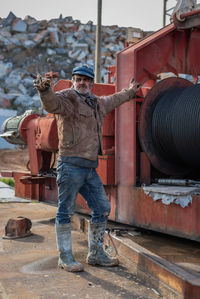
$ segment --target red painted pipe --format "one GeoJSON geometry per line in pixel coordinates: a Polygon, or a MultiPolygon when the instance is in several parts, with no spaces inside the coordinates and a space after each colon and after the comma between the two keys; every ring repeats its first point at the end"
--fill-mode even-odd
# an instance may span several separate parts
{"type": "Polygon", "coordinates": [[[193,16],[200,13],[200,9],[196,10],[194,10],[180,15],[180,18],[183,19],[184,19],[190,16],[193,16]]]}

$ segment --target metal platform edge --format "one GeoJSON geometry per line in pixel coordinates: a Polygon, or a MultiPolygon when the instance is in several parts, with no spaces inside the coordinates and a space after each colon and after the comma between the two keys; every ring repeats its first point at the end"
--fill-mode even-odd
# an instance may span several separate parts
{"type": "MultiPolygon", "coordinates": [[[[200,276],[194,275],[192,273],[188,272],[179,266],[168,261],[134,242],[134,241],[124,236],[117,236],[113,233],[106,233],[105,242],[108,246],[112,246],[112,251],[117,251],[118,255],[125,258],[136,265],[137,269],[137,273],[138,277],[144,281],[148,281],[155,289],[159,291],[162,296],[167,299],[182,299],[180,298],[189,299],[200,299],[200,276]]],[[[72,228],[79,230],[85,234],[88,230],[88,224],[90,217],[76,212],[73,218],[72,228]]]]}
{"type": "MultiPolygon", "coordinates": [[[[196,299],[200,298],[200,276],[194,275],[186,271],[182,268],[170,262],[139,245],[133,241],[128,238],[124,237],[120,237],[110,234],[113,243],[117,250],[118,254],[127,258],[132,262],[137,265],[138,270],[140,270],[150,277],[152,283],[156,283],[155,287],[163,294],[163,284],[168,287],[168,292],[173,291],[174,295],[178,295],[178,298],[191,299],[196,299]]],[[[165,298],[171,298],[169,295],[165,298]]],[[[165,289],[164,293],[167,291],[165,289]]]]}

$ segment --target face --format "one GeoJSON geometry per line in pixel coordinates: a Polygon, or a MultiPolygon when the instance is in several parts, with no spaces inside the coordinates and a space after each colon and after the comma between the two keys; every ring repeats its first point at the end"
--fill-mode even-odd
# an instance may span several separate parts
{"type": "Polygon", "coordinates": [[[73,85],[74,89],[75,89],[82,94],[85,94],[90,93],[91,90],[93,85],[93,80],[90,78],[86,76],[77,74],[78,75],[74,75],[72,79],[73,83],[73,85]]]}

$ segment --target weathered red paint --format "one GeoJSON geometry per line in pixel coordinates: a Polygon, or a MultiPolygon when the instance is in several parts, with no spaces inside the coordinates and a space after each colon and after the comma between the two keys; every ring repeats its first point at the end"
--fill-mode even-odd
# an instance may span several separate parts
{"type": "Polygon", "coordinates": [[[48,114],[44,117],[39,117],[35,120],[36,132],[36,148],[45,151],[50,151],[50,152],[59,150],[58,149],[58,141],[57,126],[55,116],[52,114],[48,114]]]}
{"type": "Polygon", "coordinates": [[[140,155],[140,184],[143,185],[150,185],[151,181],[151,167],[149,159],[148,159],[146,154],[143,152],[141,152],[140,155]]]}
{"type": "Polygon", "coordinates": [[[176,29],[173,23],[156,32],[137,43],[122,51],[117,54],[117,90],[127,86],[131,77],[133,77],[139,82],[143,83],[148,80],[154,80],[157,75],[164,72],[172,72],[176,74],[181,73],[194,75],[195,76],[199,74],[200,68],[200,57],[197,57],[200,49],[200,42],[199,44],[200,36],[200,29],[180,31],[176,29]]]}
{"type": "Polygon", "coordinates": [[[115,162],[114,155],[112,154],[110,155],[99,156],[99,165],[97,169],[97,171],[104,185],[114,185],[115,181],[114,178],[115,180],[114,164],[115,162]]]}
{"type": "Polygon", "coordinates": [[[29,199],[38,200],[39,200],[39,185],[37,184],[24,184],[19,180],[24,176],[30,175],[30,173],[28,172],[13,172],[13,177],[15,181],[15,196],[29,199]]]}
{"type": "Polygon", "coordinates": [[[142,188],[126,188],[120,186],[120,196],[126,194],[126,205],[124,213],[118,212],[118,220],[123,223],[132,224],[141,227],[158,231],[170,234],[177,236],[184,237],[195,240],[200,241],[200,224],[199,220],[200,214],[200,196],[193,196],[193,200],[191,205],[190,203],[188,207],[183,208],[175,203],[168,205],[163,204],[161,200],[155,201],[149,196],[145,194],[142,188]]]}
{"type": "Polygon", "coordinates": [[[157,282],[158,291],[161,286],[162,289],[162,284],[169,286],[170,290],[176,291],[171,294],[167,292],[168,298],[174,298],[174,296],[178,298],[191,299],[191,298],[198,299],[200,292],[200,278],[194,273],[186,271],[174,263],[169,262],[161,257],[134,242],[134,241],[129,239],[124,236],[120,238],[119,236],[109,235],[109,239],[107,236],[106,240],[109,244],[111,238],[119,254],[120,255],[128,257],[132,262],[137,265],[137,269],[140,271],[141,270],[149,276],[154,277],[157,282]]]}
{"type": "MultiPolygon", "coordinates": [[[[140,163],[140,157],[141,149],[137,141],[138,137],[137,128],[137,116],[136,112],[139,108],[139,102],[136,107],[134,100],[123,105],[117,109],[115,120],[116,125],[115,134],[115,159],[117,191],[116,208],[116,220],[120,222],[143,227],[175,235],[183,236],[192,239],[199,240],[200,230],[200,225],[197,220],[200,212],[200,207],[197,207],[198,201],[193,200],[195,203],[184,209],[177,205],[173,204],[166,206],[161,201],[155,202],[144,194],[142,188],[136,186],[138,176],[147,182],[150,180],[150,171],[145,170],[144,163],[140,163]]],[[[133,77],[142,84],[141,90],[138,94],[141,98],[146,96],[156,82],[158,75],[163,72],[184,73],[190,74],[195,78],[200,70],[200,61],[196,51],[200,51],[200,29],[188,31],[177,31],[173,23],[122,51],[117,54],[117,67],[116,72],[117,86],[117,90],[127,87],[131,78],[133,77]]]]}

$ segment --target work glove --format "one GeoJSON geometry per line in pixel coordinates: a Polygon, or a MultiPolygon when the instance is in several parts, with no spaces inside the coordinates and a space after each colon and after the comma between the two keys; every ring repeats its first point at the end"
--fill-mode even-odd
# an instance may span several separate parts
{"type": "Polygon", "coordinates": [[[130,81],[129,85],[129,89],[133,89],[134,93],[136,94],[139,89],[141,85],[136,81],[135,81],[133,77],[130,81]]]}
{"type": "Polygon", "coordinates": [[[51,84],[51,80],[48,78],[42,77],[39,73],[34,81],[33,80],[34,87],[38,89],[38,91],[42,92],[45,91],[50,88],[51,84]]]}

